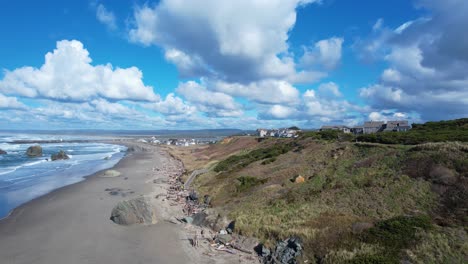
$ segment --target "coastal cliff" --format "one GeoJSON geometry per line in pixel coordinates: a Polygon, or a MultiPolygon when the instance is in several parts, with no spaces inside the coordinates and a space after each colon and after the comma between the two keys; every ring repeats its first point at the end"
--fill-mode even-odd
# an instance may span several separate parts
{"type": "MultiPolygon", "coordinates": [[[[253,137],[231,137],[214,145],[188,148],[170,148],[171,153],[182,160],[188,173],[184,180],[196,170],[207,170],[195,178],[191,186],[197,190],[200,197],[209,195],[212,208],[228,219],[235,222],[235,233],[258,238],[266,249],[273,250],[279,246],[278,241],[298,236],[304,251],[298,260],[313,263],[397,263],[404,260],[414,263],[462,263],[468,256],[466,248],[467,239],[468,177],[468,144],[457,142],[426,143],[417,145],[390,145],[350,141],[345,137],[321,139],[319,133],[307,133],[296,139],[280,139],[272,138],[260,141],[253,137]],[[447,245],[441,252],[440,245],[447,245]]],[[[460,132],[464,138],[468,131],[460,132]]]]}

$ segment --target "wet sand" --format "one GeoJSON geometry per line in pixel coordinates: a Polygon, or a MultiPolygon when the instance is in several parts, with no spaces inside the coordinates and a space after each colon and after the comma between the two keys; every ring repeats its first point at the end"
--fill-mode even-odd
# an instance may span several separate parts
{"type": "Polygon", "coordinates": [[[61,188],[16,208],[10,216],[0,221],[0,263],[42,263],[46,264],[119,263],[200,263],[186,241],[187,237],[180,230],[179,226],[163,221],[171,215],[170,208],[154,197],[156,191],[152,180],[157,178],[166,179],[167,171],[154,172],[154,167],[171,169],[178,166],[176,161],[156,147],[149,147],[144,151],[137,147],[135,152],[131,152],[112,169],[122,173],[117,177],[101,177],[104,172],[99,172],[78,183],[61,188]],[[110,219],[112,209],[120,201],[142,196],[153,197],[158,223],[153,225],[140,225],[124,226],[113,223],[110,219]],[[120,188],[124,194],[113,195],[105,189],[120,188]]]}

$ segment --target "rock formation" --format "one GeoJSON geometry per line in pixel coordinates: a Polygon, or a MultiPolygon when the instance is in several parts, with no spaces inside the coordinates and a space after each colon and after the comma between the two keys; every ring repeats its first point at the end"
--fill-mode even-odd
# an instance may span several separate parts
{"type": "Polygon", "coordinates": [[[39,145],[34,145],[36,146],[31,146],[27,149],[26,154],[27,156],[32,157],[38,157],[42,156],[42,147],[39,145]]]}
{"type": "Polygon", "coordinates": [[[69,159],[69,156],[62,150],[61,150],[56,154],[51,155],[51,159],[52,161],[59,160],[65,160],[69,159]]]}
{"type": "Polygon", "coordinates": [[[120,202],[112,209],[110,220],[117,224],[123,225],[142,224],[154,224],[157,222],[154,209],[149,199],[150,198],[141,197],[133,199],[120,202]]]}
{"type": "Polygon", "coordinates": [[[4,155],[8,153],[7,152],[1,149],[0,150],[0,155],[4,155]]]}

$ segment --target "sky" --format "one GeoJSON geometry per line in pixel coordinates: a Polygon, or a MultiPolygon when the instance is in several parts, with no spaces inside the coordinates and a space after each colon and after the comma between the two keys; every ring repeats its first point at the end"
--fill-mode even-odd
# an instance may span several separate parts
{"type": "Polygon", "coordinates": [[[468,1],[462,0],[354,0],[208,0],[112,1],[108,0],[74,1],[4,1],[0,2],[0,31],[3,37],[0,43],[0,129],[122,129],[126,130],[232,128],[248,129],[298,126],[302,128],[317,128],[322,125],[341,124],[353,126],[368,120],[408,120],[415,123],[468,117],[468,35],[465,28],[468,23],[468,1]]]}

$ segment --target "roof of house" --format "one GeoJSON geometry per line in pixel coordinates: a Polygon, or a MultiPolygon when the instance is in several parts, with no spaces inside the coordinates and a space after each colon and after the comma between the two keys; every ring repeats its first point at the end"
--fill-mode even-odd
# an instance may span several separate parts
{"type": "Polygon", "coordinates": [[[349,130],[349,127],[342,125],[324,125],[326,126],[322,126],[321,129],[333,129],[348,128],[349,130]]]}
{"type": "Polygon", "coordinates": [[[364,127],[367,128],[379,128],[385,123],[382,121],[367,121],[365,122],[364,123],[364,127]]]}
{"type": "Polygon", "coordinates": [[[406,120],[402,120],[400,121],[388,121],[387,123],[387,127],[393,127],[400,126],[398,127],[404,126],[408,126],[408,121],[406,120]]]}

